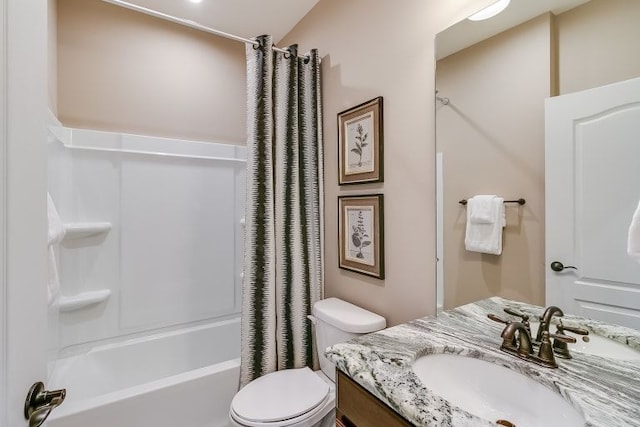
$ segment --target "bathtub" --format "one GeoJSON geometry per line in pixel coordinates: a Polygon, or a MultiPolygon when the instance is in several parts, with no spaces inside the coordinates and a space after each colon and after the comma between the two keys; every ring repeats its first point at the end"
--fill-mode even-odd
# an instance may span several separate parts
{"type": "Polygon", "coordinates": [[[53,389],[66,388],[67,396],[63,404],[54,410],[48,420],[48,427],[211,427],[228,426],[228,408],[239,384],[240,319],[236,318],[209,325],[188,328],[96,347],[84,353],[56,360],[48,385],[53,389]]]}

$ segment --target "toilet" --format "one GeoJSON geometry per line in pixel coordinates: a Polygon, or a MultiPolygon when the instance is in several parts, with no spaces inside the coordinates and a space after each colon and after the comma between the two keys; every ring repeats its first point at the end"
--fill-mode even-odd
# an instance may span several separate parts
{"type": "Polygon", "coordinates": [[[384,329],[387,323],[383,317],[337,298],[328,298],[315,303],[312,310],[313,316],[308,316],[315,326],[316,346],[321,369],[315,372],[308,368],[288,369],[267,374],[250,382],[236,394],[232,401],[229,415],[232,426],[240,427],[326,427],[335,425],[335,367],[324,355],[324,350],[334,344],[347,341],[360,335],[384,329]]]}

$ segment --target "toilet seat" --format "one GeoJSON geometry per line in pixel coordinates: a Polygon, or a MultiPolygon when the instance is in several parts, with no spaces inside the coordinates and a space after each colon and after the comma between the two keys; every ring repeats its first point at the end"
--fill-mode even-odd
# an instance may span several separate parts
{"type": "Polygon", "coordinates": [[[332,387],[318,375],[308,368],[290,369],[270,373],[251,382],[237,393],[231,404],[230,415],[233,420],[242,425],[251,427],[276,426],[281,427],[290,426],[313,417],[326,409],[331,409],[335,398],[332,387]]]}
{"type": "Polygon", "coordinates": [[[322,412],[329,412],[330,408],[332,410],[334,405],[333,401],[329,406],[329,402],[334,400],[328,395],[323,402],[310,412],[304,413],[296,417],[284,420],[269,422],[251,421],[243,419],[236,414],[232,409],[230,413],[232,419],[240,425],[248,427],[280,427],[297,426],[306,421],[305,426],[312,425],[325,414],[322,412]]]}

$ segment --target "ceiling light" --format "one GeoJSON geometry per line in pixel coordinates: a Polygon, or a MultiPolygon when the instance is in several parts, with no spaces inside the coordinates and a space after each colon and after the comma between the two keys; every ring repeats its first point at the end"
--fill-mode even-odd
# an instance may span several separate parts
{"type": "Polygon", "coordinates": [[[192,3],[196,3],[194,4],[200,3],[203,1],[201,0],[188,0],[192,3]]]}
{"type": "Polygon", "coordinates": [[[498,1],[470,16],[468,19],[472,21],[479,21],[488,19],[495,16],[505,10],[509,4],[511,0],[498,0],[498,1]]]}

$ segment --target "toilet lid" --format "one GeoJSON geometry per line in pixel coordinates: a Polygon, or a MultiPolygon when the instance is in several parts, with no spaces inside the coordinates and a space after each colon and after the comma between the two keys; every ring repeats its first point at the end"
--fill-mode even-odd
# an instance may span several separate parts
{"type": "Polygon", "coordinates": [[[239,391],[232,400],[231,407],[235,415],[250,422],[275,422],[294,418],[313,410],[324,403],[330,390],[330,386],[309,368],[301,368],[299,369],[290,369],[274,372],[261,377],[251,382],[239,391]]]}

